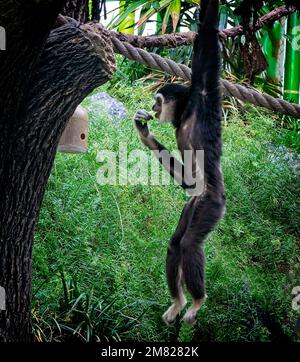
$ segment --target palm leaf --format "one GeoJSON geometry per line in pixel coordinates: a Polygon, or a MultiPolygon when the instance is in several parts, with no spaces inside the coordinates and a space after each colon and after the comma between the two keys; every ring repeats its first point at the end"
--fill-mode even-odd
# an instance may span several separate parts
{"type": "MultiPolygon", "coordinates": [[[[148,3],[144,5],[141,10],[141,16],[142,18],[151,7],[151,3],[148,3]]],[[[145,29],[146,24],[145,23],[140,26],[139,25],[138,31],[138,35],[142,35],[145,29]]]]}
{"type": "Polygon", "coordinates": [[[162,23],[162,34],[165,34],[167,28],[170,15],[170,7],[166,7],[168,8],[166,9],[162,23]]]}
{"type": "Polygon", "coordinates": [[[119,14],[114,17],[108,25],[108,28],[116,28],[133,12],[134,12],[142,6],[149,2],[149,0],[138,0],[131,4],[130,2],[129,5],[125,7],[124,8],[122,14],[119,14]]]}
{"type": "Polygon", "coordinates": [[[154,8],[150,8],[150,9],[146,11],[143,15],[141,14],[142,15],[140,19],[138,20],[137,25],[140,26],[146,23],[152,15],[153,15],[158,11],[154,8]]]}
{"type": "Polygon", "coordinates": [[[169,7],[172,19],[173,25],[173,32],[175,32],[178,24],[180,15],[181,7],[181,0],[172,0],[172,1],[169,7]]]}

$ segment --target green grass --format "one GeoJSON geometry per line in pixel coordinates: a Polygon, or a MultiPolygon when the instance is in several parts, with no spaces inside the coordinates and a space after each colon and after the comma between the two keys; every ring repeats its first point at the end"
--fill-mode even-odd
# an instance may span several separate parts
{"type": "MultiPolygon", "coordinates": [[[[282,144],[282,131],[275,127],[273,114],[252,108],[242,116],[234,114],[228,119],[223,132],[224,146],[223,163],[227,200],[227,213],[205,244],[208,300],[199,313],[198,324],[192,329],[179,322],[169,328],[162,323],[161,316],[170,303],[164,272],[165,257],[168,241],[175,227],[187,197],[178,186],[102,186],[96,183],[96,175],[99,165],[96,161],[97,152],[102,149],[118,150],[119,142],[127,142],[128,151],[142,147],[132,124],[132,120],[136,107],[150,109],[153,97],[140,86],[125,87],[121,83],[108,90],[110,94],[122,100],[128,109],[128,117],[119,126],[90,112],[89,149],[85,155],[58,154],[52,171],[40,216],[35,241],[33,271],[35,333],[41,340],[64,340],[74,334],[79,338],[86,340],[183,341],[263,341],[283,339],[298,340],[295,326],[300,313],[292,310],[292,287],[300,285],[299,244],[299,179],[284,162],[272,162],[268,156],[268,144],[282,144]],[[62,274],[65,285],[65,294],[62,285],[62,274]]],[[[160,125],[155,122],[152,127],[153,133],[171,149],[175,149],[174,132],[169,125],[160,125]]],[[[82,104],[88,107],[89,99],[82,104]]]]}

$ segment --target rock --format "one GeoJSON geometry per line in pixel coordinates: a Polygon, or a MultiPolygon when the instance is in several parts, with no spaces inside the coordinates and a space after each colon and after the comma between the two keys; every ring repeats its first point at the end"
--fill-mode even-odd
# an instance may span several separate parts
{"type": "Polygon", "coordinates": [[[118,125],[122,120],[126,118],[127,111],[123,103],[104,92],[100,92],[87,98],[90,100],[90,104],[86,107],[90,113],[96,117],[108,118],[113,124],[118,125]]]}
{"type": "Polygon", "coordinates": [[[267,144],[269,145],[267,147],[269,155],[269,159],[279,165],[284,163],[288,165],[294,172],[296,172],[300,171],[300,155],[296,153],[290,151],[286,146],[282,145],[267,144]]]}

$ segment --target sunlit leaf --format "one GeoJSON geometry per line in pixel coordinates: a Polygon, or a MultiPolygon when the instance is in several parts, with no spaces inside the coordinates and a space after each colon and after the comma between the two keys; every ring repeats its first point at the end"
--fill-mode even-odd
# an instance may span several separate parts
{"type": "Polygon", "coordinates": [[[170,8],[169,6],[166,10],[163,20],[162,25],[162,34],[166,34],[164,33],[166,32],[169,19],[170,15],[170,8]]]}
{"type": "Polygon", "coordinates": [[[140,26],[142,25],[149,20],[149,18],[157,12],[157,10],[153,8],[150,8],[150,9],[146,11],[142,17],[138,20],[137,25],[140,26]]]}
{"type": "MultiPolygon", "coordinates": [[[[142,18],[151,7],[151,3],[147,3],[149,4],[146,4],[142,7],[141,12],[141,16],[142,18]]],[[[145,23],[143,24],[142,25],[138,27],[138,35],[142,35],[145,29],[146,25],[145,23]]]]}
{"type": "Polygon", "coordinates": [[[179,21],[181,6],[181,0],[172,0],[172,1],[169,8],[170,8],[171,18],[172,16],[173,28],[173,32],[175,32],[179,21]]]}
{"type": "Polygon", "coordinates": [[[149,2],[148,0],[139,0],[137,1],[132,2],[134,3],[129,3],[129,5],[125,8],[123,12],[114,17],[108,25],[108,28],[117,28],[122,22],[124,20],[128,17],[128,15],[135,11],[145,4],[149,2]]]}
{"type": "MultiPolygon", "coordinates": [[[[121,23],[118,30],[123,33],[128,34],[134,34],[135,15],[135,12],[133,12],[129,14],[128,15],[121,23]]],[[[122,0],[124,1],[120,1],[120,6],[121,4],[120,10],[120,14],[122,14],[124,12],[126,4],[126,1],[122,0]]]]}

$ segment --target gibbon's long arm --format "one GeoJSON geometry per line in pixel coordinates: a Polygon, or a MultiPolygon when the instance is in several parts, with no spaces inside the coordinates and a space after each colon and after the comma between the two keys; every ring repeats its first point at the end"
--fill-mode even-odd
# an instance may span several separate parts
{"type": "Polygon", "coordinates": [[[153,151],[154,155],[166,170],[183,189],[187,189],[193,187],[194,180],[189,181],[185,179],[184,165],[175,157],[171,153],[166,147],[156,140],[156,139],[149,131],[147,124],[144,124],[140,121],[143,119],[147,119],[145,111],[139,111],[135,117],[135,125],[140,135],[142,141],[149,149],[153,151]]]}
{"type": "Polygon", "coordinates": [[[183,118],[196,117],[195,127],[191,136],[191,145],[195,150],[204,149],[204,164],[206,183],[216,188],[220,183],[220,173],[219,168],[222,144],[221,137],[221,102],[220,79],[221,57],[218,35],[218,8],[219,0],[201,0],[200,22],[201,21],[194,44],[192,64],[192,81],[189,101],[184,114],[183,118]]]}
{"type": "Polygon", "coordinates": [[[218,118],[221,108],[220,79],[221,56],[218,35],[218,4],[219,0],[201,0],[201,9],[199,19],[200,23],[198,29],[198,33],[195,39],[193,48],[192,69],[192,75],[189,99],[187,106],[181,119],[186,119],[196,114],[199,121],[214,117],[214,112],[218,118]]]}
{"type": "Polygon", "coordinates": [[[167,149],[152,136],[151,143],[151,147],[149,147],[153,152],[155,156],[166,170],[184,190],[191,188],[191,187],[196,182],[192,180],[188,181],[184,169],[185,171],[184,165],[172,155],[170,151],[167,149]]]}
{"type": "Polygon", "coordinates": [[[219,87],[220,52],[218,36],[218,4],[219,0],[202,0],[201,3],[200,22],[197,35],[194,44],[192,64],[192,75],[191,94],[194,93],[204,95],[208,94],[219,87]]]}

